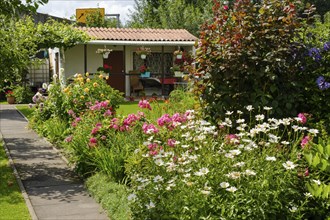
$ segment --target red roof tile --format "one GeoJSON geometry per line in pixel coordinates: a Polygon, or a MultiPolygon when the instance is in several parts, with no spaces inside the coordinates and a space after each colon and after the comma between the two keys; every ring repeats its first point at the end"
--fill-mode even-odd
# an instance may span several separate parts
{"type": "Polygon", "coordinates": [[[182,29],[144,29],[122,28],[106,28],[90,27],[92,28],[84,27],[79,27],[79,29],[85,31],[89,36],[94,38],[97,40],[107,40],[130,41],[195,41],[197,38],[191,34],[186,30],[182,29]]]}

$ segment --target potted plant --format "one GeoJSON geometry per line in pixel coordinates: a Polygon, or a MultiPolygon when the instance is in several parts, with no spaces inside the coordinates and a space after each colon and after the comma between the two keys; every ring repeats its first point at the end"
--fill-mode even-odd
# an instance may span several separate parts
{"type": "Polygon", "coordinates": [[[110,73],[110,72],[112,68],[113,67],[106,64],[104,64],[103,67],[98,67],[97,70],[98,72],[102,72],[101,71],[105,73],[110,73]]]}
{"type": "Polygon", "coordinates": [[[15,99],[14,92],[12,90],[8,90],[7,92],[6,90],[6,94],[5,92],[8,104],[14,104],[15,103],[15,99]]]}
{"type": "Polygon", "coordinates": [[[107,49],[106,47],[102,48],[98,48],[96,51],[97,54],[102,54],[103,58],[106,59],[108,58],[108,56],[112,50],[111,49],[107,49]]]}
{"type": "Polygon", "coordinates": [[[140,54],[141,59],[146,59],[146,56],[151,54],[151,49],[149,48],[147,48],[143,46],[138,48],[137,48],[136,52],[139,56],[140,54]]]}
{"type": "Polygon", "coordinates": [[[182,67],[178,65],[174,65],[170,70],[174,73],[174,77],[182,77],[183,76],[182,67]]]}
{"type": "Polygon", "coordinates": [[[141,77],[150,77],[150,72],[149,68],[145,65],[141,65],[143,66],[140,66],[139,71],[141,73],[141,77]]]}
{"type": "Polygon", "coordinates": [[[182,59],[183,53],[183,51],[179,50],[177,50],[173,52],[174,56],[176,56],[176,59],[182,59]]]}

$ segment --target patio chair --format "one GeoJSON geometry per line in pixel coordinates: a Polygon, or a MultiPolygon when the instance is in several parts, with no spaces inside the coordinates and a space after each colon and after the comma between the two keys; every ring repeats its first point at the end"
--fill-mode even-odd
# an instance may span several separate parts
{"type": "Polygon", "coordinates": [[[140,94],[138,93],[144,90],[144,88],[139,78],[139,75],[135,74],[131,74],[133,75],[130,75],[130,95],[132,95],[132,93],[137,93],[138,96],[140,94]]]}

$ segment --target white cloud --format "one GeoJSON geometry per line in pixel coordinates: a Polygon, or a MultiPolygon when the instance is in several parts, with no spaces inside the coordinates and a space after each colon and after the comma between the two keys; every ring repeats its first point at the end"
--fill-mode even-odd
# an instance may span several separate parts
{"type": "Polygon", "coordinates": [[[122,23],[126,23],[128,19],[128,14],[134,10],[134,0],[108,0],[104,1],[86,0],[50,0],[46,5],[39,5],[38,12],[64,18],[69,18],[75,15],[77,8],[105,8],[105,14],[120,14],[120,19],[122,23]]]}

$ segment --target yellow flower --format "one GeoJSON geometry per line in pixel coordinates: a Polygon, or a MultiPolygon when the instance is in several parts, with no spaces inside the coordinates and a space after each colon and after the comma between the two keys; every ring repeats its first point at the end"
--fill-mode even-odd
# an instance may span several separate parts
{"type": "Polygon", "coordinates": [[[85,84],[82,82],[80,82],[80,85],[83,86],[85,84]]]}
{"type": "Polygon", "coordinates": [[[93,84],[94,87],[97,87],[98,85],[97,81],[96,83],[95,81],[93,84]]]}
{"type": "Polygon", "coordinates": [[[103,93],[99,95],[101,96],[99,97],[102,97],[103,99],[104,95],[103,93]]]}
{"type": "Polygon", "coordinates": [[[84,99],[84,96],[82,95],[79,97],[82,99],[84,99]]]}
{"type": "Polygon", "coordinates": [[[105,79],[108,80],[109,78],[109,76],[106,76],[105,79]]]}
{"type": "Polygon", "coordinates": [[[87,77],[86,82],[90,82],[90,78],[88,78],[87,77]]]}
{"type": "Polygon", "coordinates": [[[84,90],[87,94],[89,92],[89,88],[85,88],[84,90]]]}
{"type": "Polygon", "coordinates": [[[85,76],[86,75],[87,78],[89,76],[89,72],[86,72],[85,76]]]}
{"type": "Polygon", "coordinates": [[[66,93],[69,91],[69,88],[67,87],[63,89],[63,92],[66,93]]]}
{"type": "Polygon", "coordinates": [[[77,77],[80,78],[82,77],[82,74],[78,74],[77,77]]]}
{"type": "Polygon", "coordinates": [[[103,79],[103,75],[101,73],[99,76],[100,79],[103,79]]]}

